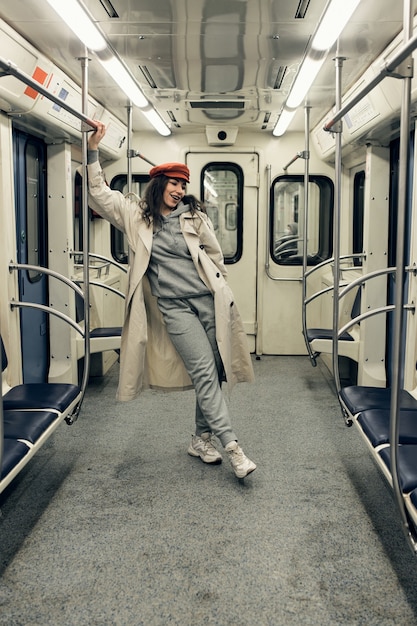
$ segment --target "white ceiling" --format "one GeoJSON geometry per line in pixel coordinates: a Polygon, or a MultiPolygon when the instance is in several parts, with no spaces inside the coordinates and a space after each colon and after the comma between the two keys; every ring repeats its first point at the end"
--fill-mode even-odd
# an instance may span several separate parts
{"type": "MultiPolygon", "coordinates": [[[[200,132],[207,125],[244,126],[247,130],[271,132],[307,45],[326,4],[326,0],[305,0],[308,9],[304,18],[295,18],[299,0],[110,0],[118,17],[110,17],[104,7],[108,0],[85,0],[85,5],[113,47],[125,62],[148,98],[175,133],[200,132]]],[[[346,58],[343,68],[343,88],[349,87],[402,28],[402,2],[390,0],[363,0],[340,39],[338,52],[346,58]]],[[[81,73],[79,57],[85,54],[78,39],[60,20],[45,0],[0,1],[0,16],[80,84],[81,73]]],[[[92,55],[89,65],[89,85],[91,94],[124,122],[126,117],[126,99],[92,55]]],[[[312,125],[334,105],[335,70],[331,52],[309,95],[312,125]]],[[[134,130],[148,130],[151,126],[136,109],[133,116],[134,130]]],[[[300,114],[293,122],[302,129],[303,118],[300,114]]],[[[7,58],[7,51],[0,51],[0,55],[7,58]]]]}

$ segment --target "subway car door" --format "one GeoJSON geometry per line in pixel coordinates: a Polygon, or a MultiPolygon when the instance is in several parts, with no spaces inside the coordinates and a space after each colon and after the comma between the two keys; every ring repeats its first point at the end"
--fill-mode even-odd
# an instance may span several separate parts
{"type": "MultiPolygon", "coordinates": [[[[25,133],[15,130],[13,136],[14,159],[17,256],[18,262],[39,266],[46,266],[47,258],[47,237],[45,155],[46,151],[44,142],[25,133]]],[[[46,382],[48,373],[49,351],[48,315],[42,311],[34,308],[21,308],[20,313],[22,357],[23,367],[23,381],[27,383],[46,382]]],[[[19,271],[19,297],[21,301],[48,305],[47,281],[46,276],[36,270],[19,271]]]]}
{"type": "Polygon", "coordinates": [[[217,237],[221,245],[228,273],[228,282],[235,296],[248,338],[250,349],[254,353],[257,329],[256,306],[257,277],[256,273],[257,261],[258,205],[258,178],[259,158],[257,153],[198,153],[190,152],[187,156],[187,163],[191,172],[191,181],[189,192],[204,200],[207,212],[213,223],[217,237]]]}

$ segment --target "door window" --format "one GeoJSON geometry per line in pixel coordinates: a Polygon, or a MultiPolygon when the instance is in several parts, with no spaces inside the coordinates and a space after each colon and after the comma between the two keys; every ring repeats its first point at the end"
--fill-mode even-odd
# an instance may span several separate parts
{"type": "Polygon", "coordinates": [[[211,220],[218,240],[221,246],[226,264],[236,263],[242,257],[243,239],[243,172],[237,164],[215,162],[207,164],[202,170],[201,179],[201,193],[207,213],[211,220]]]}
{"type": "MultiPolygon", "coordinates": [[[[303,265],[304,219],[304,176],[286,175],[274,179],[271,189],[270,206],[270,254],[275,263],[286,265],[303,265]]],[[[309,200],[307,244],[307,265],[315,265],[330,257],[332,252],[333,204],[334,190],[331,180],[323,176],[309,176],[309,200]]]]}

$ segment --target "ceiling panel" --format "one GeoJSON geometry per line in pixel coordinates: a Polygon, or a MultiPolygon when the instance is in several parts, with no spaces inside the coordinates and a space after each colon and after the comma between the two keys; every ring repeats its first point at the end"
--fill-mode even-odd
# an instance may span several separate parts
{"type": "MultiPolygon", "coordinates": [[[[305,18],[296,20],[297,0],[111,0],[118,17],[109,17],[100,0],[85,0],[85,4],[113,47],[124,60],[146,95],[168,123],[176,119],[175,132],[200,132],[205,124],[216,122],[244,124],[248,129],[271,131],[327,0],[310,0],[305,18]],[[200,101],[221,102],[218,107],[195,107],[190,104],[200,101]],[[244,108],[232,108],[224,104],[232,100],[244,102],[244,108]],[[265,125],[265,115],[270,119],[265,125]]],[[[77,37],[64,26],[45,0],[22,2],[0,0],[0,16],[79,83],[81,74],[79,58],[85,53],[77,37]]],[[[351,85],[402,27],[402,3],[390,0],[368,1],[362,2],[341,38],[339,51],[346,59],[343,69],[343,84],[345,88],[351,85]]],[[[91,94],[124,121],[126,113],[126,99],[92,55],[89,73],[89,81],[91,94]]],[[[332,50],[310,94],[311,120],[318,120],[334,102],[334,67],[332,50]]],[[[139,112],[134,111],[134,129],[149,129],[148,124],[139,112]]]]}

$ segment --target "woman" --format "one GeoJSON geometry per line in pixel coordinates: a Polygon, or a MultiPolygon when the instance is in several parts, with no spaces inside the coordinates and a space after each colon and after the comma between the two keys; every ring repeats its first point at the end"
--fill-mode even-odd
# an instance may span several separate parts
{"type": "Polygon", "coordinates": [[[126,234],[130,249],[129,282],[121,344],[120,375],[117,398],[122,401],[134,399],[143,388],[182,389],[194,387],[196,395],[195,433],[191,438],[188,453],[207,463],[221,463],[222,456],[213,443],[212,435],[217,436],[225,450],[237,477],[242,478],[256,469],[256,464],[246,457],[238,443],[221,389],[221,381],[225,375],[230,391],[236,382],[253,382],[253,371],[244,329],[230,289],[225,280],[226,273],[221,250],[209,219],[193,196],[185,196],[186,185],[189,181],[189,167],[180,163],[168,163],[151,168],[150,179],[142,201],[133,194],[125,197],[105,184],[98,160],[99,144],[105,134],[105,126],[97,121],[97,130],[90,135],[88,155],[89,203],[94,210],[126,234]]]}

